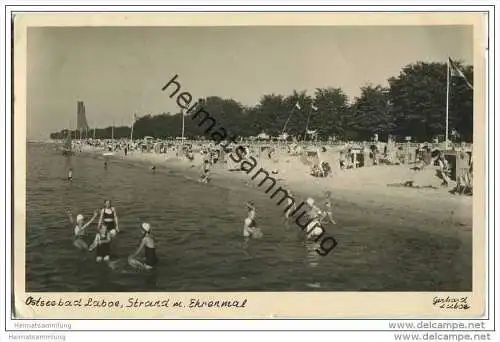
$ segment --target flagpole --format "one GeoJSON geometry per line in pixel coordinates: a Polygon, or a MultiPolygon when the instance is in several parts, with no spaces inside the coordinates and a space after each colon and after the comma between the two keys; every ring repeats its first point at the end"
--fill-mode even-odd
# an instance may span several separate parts
{"type": "Polygon", "coordinates": [[[282,134],[284,134],[288,123],[292,113],[291,111],[284,125],[282,130],[282,134]]]}
{"type": "MultiPolygon", "coordinates": [[[[293,108],[290,112],[290,113],[283,127],[282,131],[282,135],[284,134],[288,123],[293,112],[293,108]]],[[[295,104],[295,108],[298,108],[300,111],[300,107],[298,107],[299,105],[297,100],[297,103],[295,104]]]]}
{"type": "Polygon", "coordinates": [[[447,80],[446,99],[446,117],[445,130],[446,128],[445,137],[445,148],[448,149],[448,141],[449,121],[449,100],[450,80],[450,63],[448,59],[447,66],[447,80]]]}
{"type": "Polygon", "coordinates": [[[182,120],[182,130],[181,134],[182,144],[182,146],[184,141],[185,121],[185,114],[183,110],[181,110],[182,120]]]}
{"type": "Polygon", "coordinates": [[[131,128],[130,141],[134,140],[133,139],[133,134],[136,116],[136,115],[134,112],[133,120],[131,128]]]}
{"type": "Polygon", "coordinates": [[[309,123],[312,110],[311,109],[313,108],[309,108],[308,116],[305,130],[304,137],[304,141],[308,140],[307,139],[307,135],[308,127],[309,123]]]}

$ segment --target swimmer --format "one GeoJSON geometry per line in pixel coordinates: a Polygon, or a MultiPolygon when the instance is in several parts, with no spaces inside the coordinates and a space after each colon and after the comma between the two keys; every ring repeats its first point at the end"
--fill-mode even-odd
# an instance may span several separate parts
{"type": "Polygon", "coordinates": [[[316,218],[321,216],[322,215],[322,211],[316,205],[314,199],[313,199],[310,197],[306,199],[306,204],[308,208],[308,216],[311,218],[316,218]]]}
{"type": "Polygon", "coordinates": [[[99,228],[103,223],[107,228],[110,235],[113,239],[119,231],[118,223],[118,219],[116,209],[111,205],[111,201],[107,199],[104,202],[104,208],[101,209],[98,225],[99,228]]]}
{"type": "Polygon", "coordinates": [[[68,175],[68,181],[72,182],[73,175],[73,171],[72,168],[69,168],[68,175]]]}
{"type": "Polygon", "coordinates": [[[287,220],[290,218],[291,214],[296,208],[295,202],[294,202],[292,193],[288,190],[286,190],[286,196],[288,197],[287,200],[288,204],[287,208],[288,208],[285,212],[285,219],[287,220]]]}
{"type": "Polygon", "coordinates": [[[255,220],[255,207],[253,202],[249,202],[246,204],[248,212],[247,216],[244,221],[244,225],[243,234],[246,242],[250,238],[260,239],[263,235],[262,231],[257,226],[257,224],[255,220]]]}
{"type": "Polygon", "coordinates": [[[156,166],[154,164],[151,168],[152,173],[155,174],[156,170],[156,166]]]}
{"type": "Polygon", "coordinates": [[[97,233],[93,242],[89,248],[89,251],[96,249],[96,261],[99,262],[103,261],[107,262],[110,260],[111,248],[111,236],[105,224],[101,225],[98,233],[97,233]]]}
{"type": "Polygon", "coordinates": [[[131,266],[137,268],[147,269],[149,270],[156,266],[158,259],[156,255],[154,236],[151,233],[151,225],[148,223],[142,223],[141,230],[143,234],[141,238],[140,244],[136,251],[131,255],[130,255],[128,259],[131,266]],[[144,249],[145,254],[144,261],[140,261],[136,259],[136,256],[144,249]]]}
{"type": "Polygon", "coordinates": [[[325,210],[323,211],[323,215],[321,219],[321,224],[329,222],[333,224],[336,224],[336,222],[333,217],[333,215],[331,209],[331,204],[330,200],[327,200],[325,203],[325,210]],[[325,222],[325,219],[327,219],[327,222],[325,222]]]}
{"type": "Polygon", "coordinates": [[[104,162],[104,168],[106,171],[108,167],[108,163],[106,159],[104,162]]]}
{"type": "MultiPolygon", "coordinates": [[[[95,210],[93,217],[86,223],[84,223],[84,219],[83,215],[79,214],[76,217],[76,224],[74,230],[74,239],[73,243],[75,247],[83,250],[87,250],[88,248],[87,244],[84,239],[85,233],[86,228],[94,221],[98,214],[95,210]]],[[[75,224],[71,212],[68,213],[71,224],[75,224]]]]}
{"type": "Polygon", "coordinates": [[[309,208],[306,215],[309,223],[306,228],[306,233],[308,238],[314,238],[321,235],[324,231],[321,225],[321,222],[325,214],[315,205],[314,199],[309,198],[305,201],[308,208],[309,208]]]}

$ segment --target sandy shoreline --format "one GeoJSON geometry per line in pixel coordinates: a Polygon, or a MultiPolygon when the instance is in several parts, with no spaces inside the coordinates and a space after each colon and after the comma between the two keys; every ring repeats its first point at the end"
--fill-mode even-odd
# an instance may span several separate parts
{"type": "MultiPolygon", "coordinates": [[[[213,181],[218,183],[229,179],[241,183],[242,186],[254,188],[264,193],[267,188],[267,183],[259,187],[258,185],[263,178],[262,174],[254,180],[250,179],[260,167],[270,173],[273,170],[279,170],[278,175],[271,175],[278,181],[275,190],[279,186],[288,189],[292,192],[297,203],[310,196],[323,203],[325,191],[330,191],[334,201],[354,204],[359,207],[374,212],[377,216],[390,217],[401,217],[420,220],[430,216],[437,221],[452,221],[459,226],[472,226],[472,197],[448,194],[448,189],[439,187],[440,181],[434,176],[435,170],[431,168],[419,172],[411,171],[408,165],[392,166],[374,166],[343,171],[335,170],[332,176],[327,178],[316,178],[308,174],[309,167],[303,164],[297,157],[289,156],[281,156],[279,163],[265,158],[258,159],[257,167],[251,173],[239,172],[230,172],[228,165],[215,165],[211,171],[213,181]],[[417,185],[427,187],[432,186],[438,189],[425,188],[415,189],[396,186],[407,180],[413,180],[417,185]]],[[[125,156],[123,152],[119,151],[109,158],[145,164],[148,168],[153,165],[160,169],[170,169],[185,173],[194,179],[200,175],[201,161],[200,156],[196,154],[193,162],[176,157],[174,152],[169,152],[165,154],[145,153],[134,151],[125,156]]],[[[84,153],[102,156],[103,151],[85,147],[84,153]]],[[[274,204],[276,199],[269,199],[274,204]]],[[[267,194],[272,194],[273,190],[267,194]]]]}

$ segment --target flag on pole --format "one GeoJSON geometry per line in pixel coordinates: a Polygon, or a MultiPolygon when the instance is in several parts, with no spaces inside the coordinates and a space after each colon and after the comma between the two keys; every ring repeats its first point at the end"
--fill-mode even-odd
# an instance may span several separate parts
{"type": "Polygon", "coordinates": [[[295,107],[299,110],[301,110],[301,107],[298,101],[297,101],[295,105],[295,107]]]}
{"type": "Polygon", "coordinates": [[[453,77],[461,77],[465,82],[470,89],[473,89],[473,87],[465,75],[459,67],[455,64],[451,58],[449,58],[450,74],[453,77]]]}
{"type": "Polygon", "coordinates": [[[311,107],[313,111],[317,111],[319,109],[313,104],[311,104],[311,107]]]}

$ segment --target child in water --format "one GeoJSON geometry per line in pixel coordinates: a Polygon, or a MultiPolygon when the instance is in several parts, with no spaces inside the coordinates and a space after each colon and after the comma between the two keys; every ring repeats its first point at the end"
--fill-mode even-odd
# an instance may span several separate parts
{"type": "Polygon", "coordinates": [[[333,217],[332,211],[331,196],[331,192],[329,191],[328,190],[325,194],[326,199],[325,204],[325,209],[323,212],[323,216],[321,220],[321,224],[322,224],[329,222],[333,224],[336,224],[336,222],[333,217]],[[326,222],[325,221],[326,218],[326,222]]]}
{"type": "Polygon", "coordinates": [[[111,248],[111,239],[106,226],[103,224],[100,228],[98,233],[96,235],[94,241],[90,247],[89,246],[89,251],[96,249],[96,261],[99,262],[103,261],[107,262],[110,260],[111,248]]]}
{"type": "Polygon", "coordinates": [[[72,178],[73,178],[72,176],[73,172],[72,168],[69,168],[68,175],[68,181],[72,182],[72,178]]]}
{"type": "MultiPolygon", "coordinates": [[[[76,217],[76,224],[74,230],[74,243],[73,241],[74,246],[82,250],[87,250],[88,248],[87,244],[84,239],[85,233],[86,228],[94,221],[98,214],[95,210],[93,217],[86,223],[84,223],[84,219],[83,215],[79,214],[76,217]]],[[[71,212],[68,213],[71,224],[75,224],[71,212]]]]}

